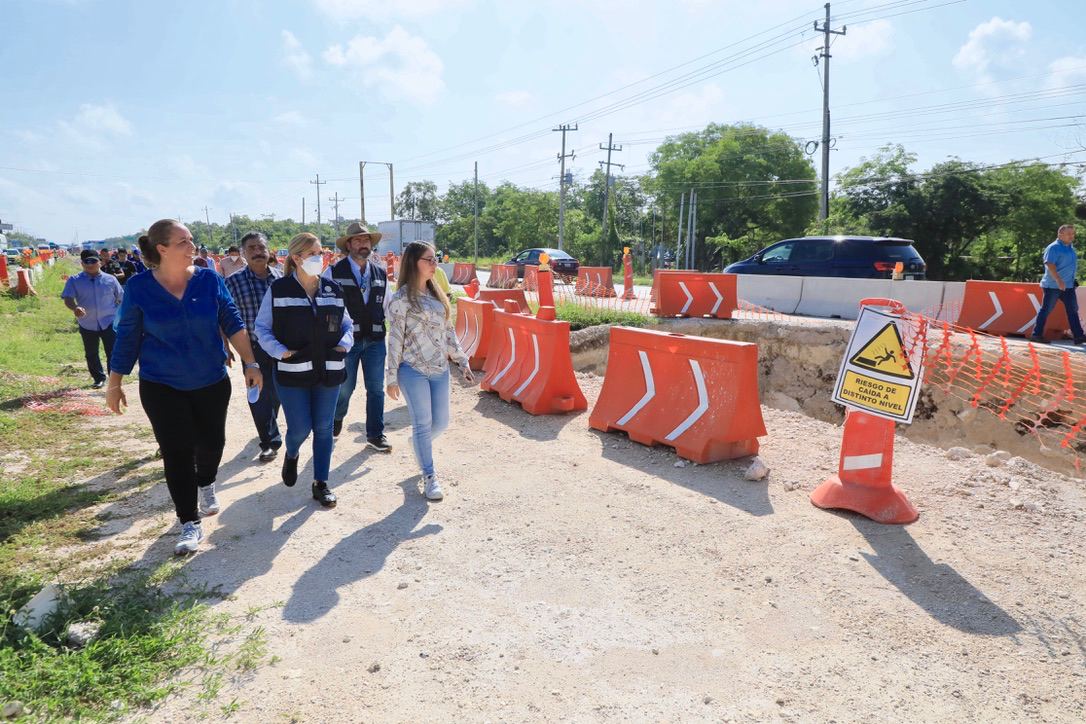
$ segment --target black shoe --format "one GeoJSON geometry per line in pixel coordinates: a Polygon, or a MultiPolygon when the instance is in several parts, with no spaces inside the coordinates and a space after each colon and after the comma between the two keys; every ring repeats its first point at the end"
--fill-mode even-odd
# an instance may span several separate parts
{"type": "Polygon", "coordinates": [[[1044,338],[1031,336],[1028,340],[1036,344],[1049,344],[1044,338]]]}
{"type": "Polygon", "coordinates": [[[100,389],[104,386],[105,382],[105,380],[97,380],[92,383],[92,388],[95,389],[100,389]]]}
{"type": "Polygon", "coordinates": [[[1078,338],[1074,340],[1074,344],[1077,345],[1081,345],[1086,344],[1086,337],[1082,337],[1084,338],[1078,338]]]}
{"type": "Polygon", "coordinates": [[[297,481],[298,475],[298,457],[291,458],[289,455],[285,455],[282,470],[282,482],[288,487],[294,486],[297,481]]]}
{"type": "Polygon", "coordinates": [[[384,434],[377,437],[371,437],[367,439],[368,446],[380,452],[389,453],[392,451],[392,447],[384,434]]]}
{"type": "Polygon", "coordinates": [[[326,482],[322,481],[315,481],[312,485],[312,497],[316,500],[324,507],[329,508],[335,507],[337,503],[337,498],[328,488],[326,482]]]}
{"type": "Polygon", "coordinates": [[[339,436],[342,430],[343,424],[343,419],[335,419],[333,426],[333,436],[334,438],[339,436]]]}
{"type": "Polygon", "coordinates": [[[268,462],[274,460],[278,454],[278,448],[262,448],[258,458],[262,462],[268,462]]]}

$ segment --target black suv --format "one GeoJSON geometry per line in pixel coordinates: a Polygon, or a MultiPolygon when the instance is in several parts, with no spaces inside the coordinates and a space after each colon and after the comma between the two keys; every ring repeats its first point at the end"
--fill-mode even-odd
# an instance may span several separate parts
{"type": "Polygon", "coordinates": [[[835,236],[831,237],[806,237],[781,241],[762,250],[748,259],[734,263],[725,268],[725,272],[745,274],[763,274],[882,279],[891,279],[897,263],[901,263],[903,278],[921,280],[925,278],[926,264],[909,239],[863,236],[835,236]]]}

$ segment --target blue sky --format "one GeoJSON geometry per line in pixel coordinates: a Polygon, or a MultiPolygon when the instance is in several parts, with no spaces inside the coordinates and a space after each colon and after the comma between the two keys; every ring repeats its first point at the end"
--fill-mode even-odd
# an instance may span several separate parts
{"type": "MultiPolygon", "coordinates": [[[[331,195],[345,196],[343,215],[358,215],[358,161],[392,161],[397,189],[409,180],[455,181],[470,178],[475,159],[483,180],[557,189],[559,134],[547,130],[562,122],[581,123],[567,141],[578,154],[570,169],[581,178],[595,170],[609,131],[624,148],[612,158],[632,174],[646,171],[648,155],[665,136],[709,123],[751,120],[809,140],[820,136],[821,85],[810,59],[822,39],[809,28],[824,12],[819,2],[707,0],[632,3],[613,0],[494,2],[483,0],[191,0],[186,3],[115,0],[0,0],[4,31],[0,43],[0,217],[26,231],[61,242],[129,233],[164,217],[227,219],[229,212],[299,218],[304,195],[309,221],[315,216],[316,187],[308,182],[320,173],[323,216],[329,218],[331,195]]],[[[831,83],[835,142],[831,173],[856,162],[888,141],[901,140],[927,166],[951,155],[987,164],[1030,157],[1086,161],[1086,1],[1059,0],[1025,3],[1008,0],[839,0],[831,8],[849,33],[834,40],[831,83]]],[[[379,165],[366,168],[367,217],[372,223],[389,218],[387,170],[379,165]]]]}

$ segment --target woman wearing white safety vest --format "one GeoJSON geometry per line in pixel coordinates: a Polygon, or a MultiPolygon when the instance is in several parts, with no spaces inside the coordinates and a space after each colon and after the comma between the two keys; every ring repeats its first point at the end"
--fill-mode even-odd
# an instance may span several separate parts
{"type": "Polygon", "coordinates": [[[339,386],[345,377],[345,357],[353,342],[352,320],[345,309],[341,287],[338,283],[320,276],[323,269],[322,248],[317,237],[309,233],[300,233],[289,242],[283,277],[272,283],[262,302],[255,324],[259,344],[275,361],[275,383],[286,419],[285,454],[281,478],[286,486],[293,486],[297,482],[300,448],[312,431],[313,437],[313,498],[326,507],[335,507],[337,499],[327,486],[333,442],[333,421],[339,386]]]}

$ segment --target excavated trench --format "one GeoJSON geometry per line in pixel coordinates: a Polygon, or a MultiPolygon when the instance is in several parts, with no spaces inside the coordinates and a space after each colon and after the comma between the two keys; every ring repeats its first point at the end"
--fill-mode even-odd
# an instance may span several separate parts
{"type": "MultiPolygon", "coordinates": [[[[801,412],[817,419],[837,423],[843,422],[844,408],[831,402],[832,390],[854,323],[835,320],[800,318],[795,320],[763,321],[690,319],[657,319],[649,328],[677,333],[755,343],[759,346],[759,387],[763,405],[784,410],[801,412]]],[[[1004,450],[1055,471],[1077,476],[1083,475],[1075,469],[1075,451],[1056,445],[1044,445],[1038,437],[1029,432],[1034,419],[1015,419],[1012,413],[1003,420],[983,406],[976,408],[958,390],[956,395],[937,384],[928,384],[921,390],[912,425],[898,425],[898,433],[911,439],[946,448],[965,447],[977,453],[1004,450]]],[[[603,376],[607,363],[609,327],[605,325],[572,332],[571,349],[574,369],[603,376]]],[[[1059,354],[1044,354],[1042,367],[1060,366],[1059,354]]],[[[958,340],[954,354],[961,356],[967,348],[958,340]]],[[[1029,358],[1024,347],[1014,355],[1029,358]]]]}

